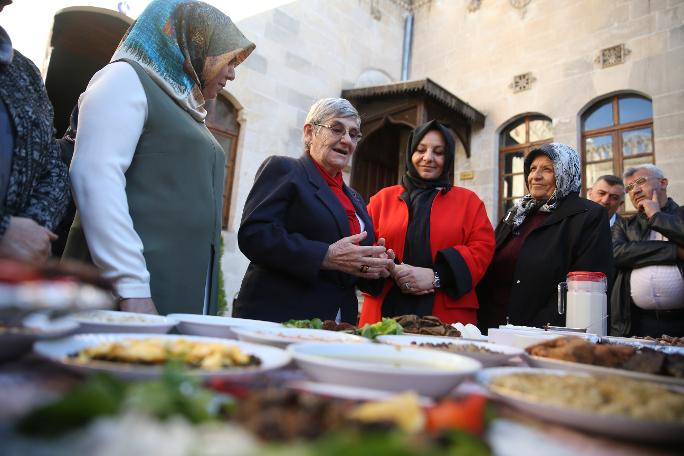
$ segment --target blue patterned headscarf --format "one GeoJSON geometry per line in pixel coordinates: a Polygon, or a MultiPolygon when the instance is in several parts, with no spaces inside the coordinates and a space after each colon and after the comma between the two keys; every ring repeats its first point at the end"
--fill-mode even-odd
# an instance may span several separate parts
{"type": "Polygon", "coordinates": [[[581,186],[581,178],[580,163],[578,153],[570,146],[558,143],[550,143],[541,146],[531,151],[524,160],[524,177],[526,185],[531,165],[534,159],[540,155],[546,155],[553,163],[556,187],[554,192],[548,200],[535,200],[529,192],[516,202],[504,219],[505,223],[512,224],[514,232],[517,232],[519,227],[528,215],[535,210],[546,212],[551,212],[556,209],[561,201],[571,193],[579,193],[581,186]]]}
{"type": "Polygon", "coordinates": [[[234,59],[237,67],[253,50],[256,46],[245,38],[229,17],[216,8],[200,1],[188,0],[156,0],[151,2],[126,33],[111,60],[127,59],[139,63],[153,80],[159,84],[163,90],[196,119],[201,122],[205,117],[204,98],[201,92],[202,84],[215,74],[202,74],[209,67],[209,73],[216,73],[220,68],[234,59]]]}

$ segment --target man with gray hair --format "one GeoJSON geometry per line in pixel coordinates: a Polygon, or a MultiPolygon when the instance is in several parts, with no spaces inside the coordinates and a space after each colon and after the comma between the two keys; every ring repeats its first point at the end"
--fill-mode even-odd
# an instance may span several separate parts
{"type": "Polygon", "coordinates": [[[659,337],[665,334],[684,337],[684,208],[678,206],[667,194],[668,181],[661,170],[654,165],[647,164],[627,169],[624,174],[626,185],[625,189],[638,213],[633,217],[620,219],[613,228],[613,244],[614,258],[617,274],[611,297],[611,334],[622,336],[644,336],[659,337]]]}
{"type": "Polygon", "coordinates": [[[612,175],[601,175],[595,182],[588,192],[587,198],[605,207],[608,213],[611,228],[617,219],[621,217],[617,213],[618,209],[624,202],[625,196],[624,183],[619,177],[612,175]]]}

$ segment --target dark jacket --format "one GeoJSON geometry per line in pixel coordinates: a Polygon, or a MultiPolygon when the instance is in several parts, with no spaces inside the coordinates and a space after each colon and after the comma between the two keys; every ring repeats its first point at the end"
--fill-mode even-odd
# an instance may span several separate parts
{"type": "Polygon", "coordinates": [[[642,212],[630,218],[619,218],[612,228],[613,250],[616,272],[616,277],[610,300],[611,316],[610,334],[617,336],[631,336],[631,311],[632,305],[630,281],[631,271],[636,268],[653,265],[677,265],[682,273],[684,269],[684,263],[677,258],[677,246],[684,246],[684,208],[679,206],[669,197],[667,204],[649,220],[642,212]],[[668,242],[647,240],[650,230],[656,231],[668,238],[668,242]]]}
{"type": "MultiPolygon", "coordinates": [[[[305,155],[298,159],[276,156],[269,157],[258,170],[253,188],[247,198],[238,235],[239,249],[251,260],[243,279],[233,316],[281,322],[290,319],[334,319],[340,308],[343,321],[356,324],[357,318],[356,277],[336,271],[320,270],[329,245],[350,234],[349,224],[343,207],[309,157],[305,155]]],[[[364,223],[368,235],[361,245],[372,245],[375,239],[372,223],[361,196],[345,184],[344,189],[364,223]]]]}
{"type": "MultiPolygon", "coordinates": [[[[591,201],[581,198],[575,193],[570,193],[537,229],[530,233],[522,246],[515,269],[509,303],[491,303],[491,289],[497,286],[488,273],[478,286],[479,307],[478,322],[482,328],[496,327],[504,321],[492,321],[487,311],[490,306],[507,305],[510,324],[540,327],[548,323],[564,326],[566,317],[557,313],[557,285],[566,279],[568,273],[574,271],[587,271],[602,272],[607,275],[610,284],[613,266],[609,225],[606,211],[603,207],[591,201]]],[[[497,253],[512,236],[512,226],[501,221],[495,231],[497,253]]]]}
{"type": "Polygon", "coordinates": [[[14,49],[14,56],[10,64],[0,64],[0,96],[7,109],[13,124],[14,136],[14,144],[9,182],[4,205],[0,204],[0,236],[5,234],[11,215],[30,218],[48,229],[53,229],[60,221],[69,202],[69,190],[67,169],[60,159],[60,150],[54,137],[53,110],[44,87],[39,71],[31,61],[14,49]]]}

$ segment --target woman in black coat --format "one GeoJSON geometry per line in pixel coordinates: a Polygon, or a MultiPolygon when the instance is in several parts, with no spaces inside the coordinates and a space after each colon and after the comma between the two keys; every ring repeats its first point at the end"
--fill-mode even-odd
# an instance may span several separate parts
{"type": "Polygon", "coordinates": [[[529,193],[517,202],[495,229],[496,245],[495,256],[478,289],[479,308],[478,321],[481,330],[507,323],[540,327],[548,324],[565,326],[565,316],[557,313],[557,286],[571,271],[586,271],[603,272],[611,280],[613,263],[611,235],[606,211],[597,203],[578,197],[581,184],[580,164],[577,152],[568,145],[554,143],[543,145],[529,153],[524,162],[524,174],[529,193]]]}
{"type": "Polygon", "coordinates": [[[245,205],[238,237],[240,250],[251,260],[240,289],[233,316],[281,322],[291,319],[321,318],[357,324],[358,305],[355,290],[357,285],[370,292],[378,292],[383,283],[376,281],[376,291],[369,282],[364,286],[363,281],[387,277],[394,264],[385,251],[384,240],[380,239],[377,245],[371,220],[360,195],[343,183],[342,171],[349,161],[361,136],[359,113],[346,99],[328,98],[317,101],[311,108],[303,127],[305,152],[299,159],[272,155],[261,165],[245,205]]]}

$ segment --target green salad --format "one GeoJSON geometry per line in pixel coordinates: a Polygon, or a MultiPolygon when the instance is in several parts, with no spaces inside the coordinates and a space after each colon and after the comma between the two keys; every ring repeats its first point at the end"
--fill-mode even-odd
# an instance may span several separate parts
{"type": "Polygon", "coordinates": [[[323,323],[319,318],[315,318],[310,320],[299,320],[293,319],[286,321],[282,323],[284,327],[303,328],[318,329],[322,329],[323,323]]]}
{"type": "Polygon", "coordinates": [[[378,336],[385,335],[398,335],[403,334],[403,328],[396,320],[389,318],[384,318],[379,322],[366,325],[356,331],[356,334],[372,339],[374,339],[378,336]]]}

